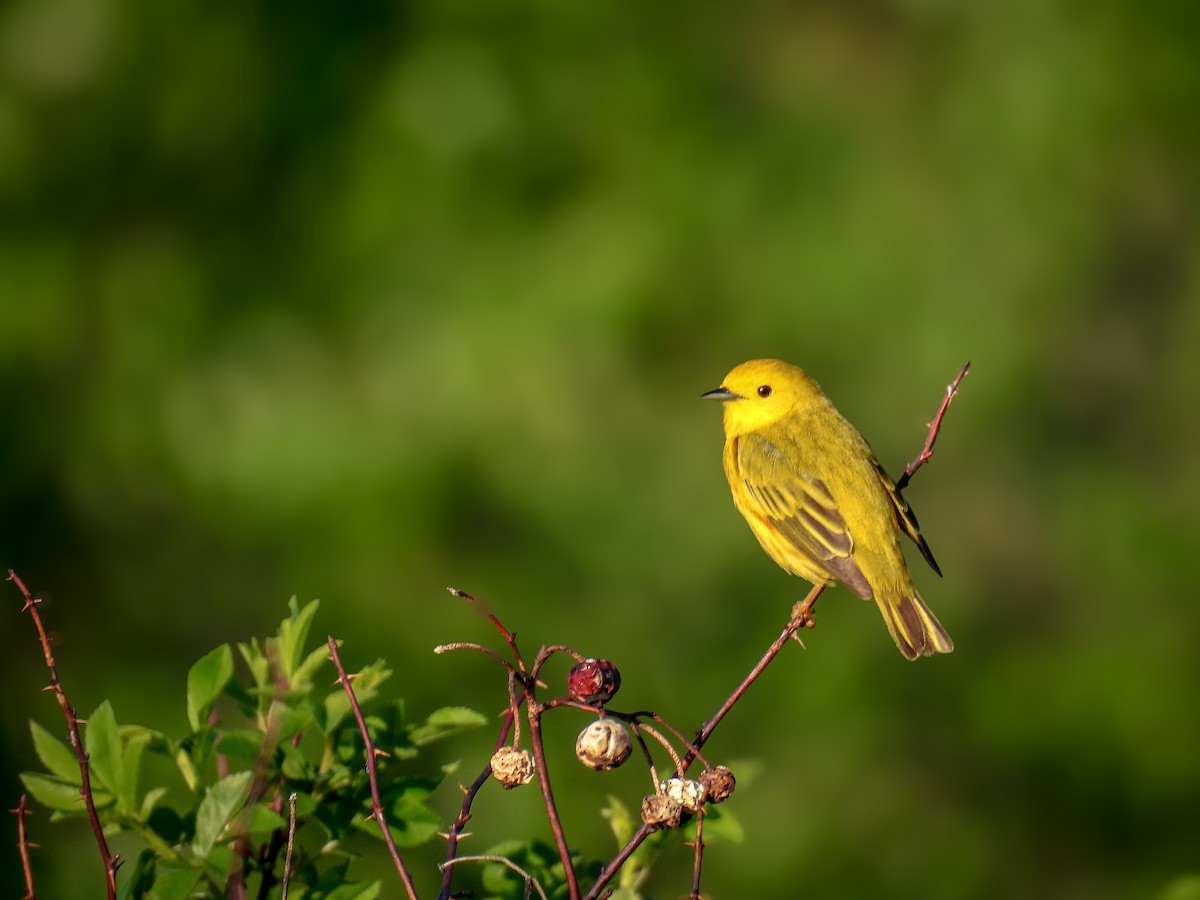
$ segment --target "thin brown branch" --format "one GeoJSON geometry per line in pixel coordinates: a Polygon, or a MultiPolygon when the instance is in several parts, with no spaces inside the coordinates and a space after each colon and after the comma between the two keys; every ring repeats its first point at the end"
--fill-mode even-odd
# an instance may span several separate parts
{"type": "Polygon", "coordinates": [[[534,760],[535,769],[553,839],[563,867],[570,900],[580,900],[581,896],[577,876],[558,811],[549,776],[541,727],[541,718],[544,708],[536,701],[533,685],[525,682],[527,719],[530,735],[530,745],[534,760]]]}
{"type": "Polygon", "coordinates": [[[760,659],[712,717],[704,723],[693,740],[690,748],[683,761],[684,771],[688,767],[724,717],[741,698],[790,639],[809,621],[807,617],[812,607],[825,588],[824,584],[813,585],[813,587],[803,601],[797,605],[788,624],[760,659]]]}
{"type": "MultiPolygon", "coordinates": [[[[638,714],[649,718],[669,730],[676,739],[684,746],[694,753],[694,758],[699,758],[702,765],[706,768],[711,767],[708,761],[700,751],[700,747],[686,739],[678,729],[660,716],[650,712],[638,714]]],[[[681,770],[678,774],[682,777],[685,773],[681,770]]]]}
{"type": "Polygon", "coordinates": [[[66,721],[71,746],[78,762],[81,775],[80,792],[84,800],[91,825],[102,859],[105,874],[107,897],[111,900],[115,900],[116,894],[115,873],[121,862],[120,856],[111,854],[95,806],[90,780],[89,756],[84,749],[79,728],[79,721],[75,710],[68,701],[58,677],[49,639],[38,611],[39,599],[32,597],[22,579],[10,568],[7,579],[17,586],[26,601],[23,610],[29,612],[37,630],[50,680],[50,687],[55,695],[66,721]]]}
{"type": "Polygon", "coordinates": [[[926,441],[919,455],[907,464],[903,473],[896,483],[896,490],[903,490],[909,483],[913,475],[929,461],[933,454],[934,445],[941,427],[942,422],[951,402],[957,394],[960,383],[969,371],[970,361],[966,361],[952,382],[947,386],[945,394],[935,416],[929,425],[926,441]]]}
{"type": "Polygon", "coordinates": [[[641,722],[630,722],[631,726],[636,728],[640,732],[644,732],[650,734],[667,752],[670,756],[676,773],[679,777],[683,777],[684,771],[680,757],[671,744],[663,735],[654,728],[641,722]]]}
{"type": "Polygon", "coordinates": [[[465,600],[483,614],[493,626],[497,629],[512,652],[516,664],[521,674],[526,672],[525,664],[516,643],[516,634],[505,627],[491,611],[487,604],[464,591],[453,587],[447,587],[448,592],[454,596],[465,600]]]}
{"type": "Polygon", "coordinates": [[[701,807],[696,818],[696,836],[694,844],[693,882],[689,900],[701,900],[700,886],[703,852],[705,846],[702,839],[702,830],[704,818],[703,806],[701,807]]]}
{"type": "Polygon", "coordinates": [[[375,747],[353,688],[340,659],[336,641],[331,634],[327,639],[331,659],[337,672],[338,680],[347,696],[364,744],[366,766],[372,800],[371,816],[378,824],[398,874],[410,900],[417,900],[415,886],[399,852],[387,823],[380,795],[376,757],[383,753],[375,747]]]}
{"type": "Polygon", "coordinates": [[[564,653],[574,658],[577,663],[583,661],[584,657],[576,651],[564,645],[549,645],[541,648],[535,660],[529,675],[533,678],[538,678],[541,670],[544,666],[555,653],[564,653]]]}
{"type": "MultiPolygon", "coordinates": [[[[489,761],[469,787],[463,790],[464,798],[459,814],[452,824],[446,836],[447,842],[446,862],[442,865],[443,879],[437,900],[447,900],[451,897],[452,867],[456,860],[459,843],[464,834],[465,828],[472,817],[472,807],[478,793],[491,775],[490,756],[489,761]]],[[[507,713],[493,749],[493,754],[507,743],[511,729],[517,720],[515,707],[507,713]]]]}
{"type": "Polygon", "coordinates": [[[637,743],[645,759],[654,790],[658,790],[659,778],[656,765],[653,756],[636,720],[630,720],[629,725],[634,739],[637,743]]]}
{"type": "MultiPolygon", "coordinates": [[[[679,771],[685,772],[699,754],[702,747],[723,719],[799,629],[806,626],[811,620],[808,615],[826,585],[815,585],[803,601],[797,604],[787,625],[760,659],[712,717],[705,722],[689,745],[689,749],[681,761],[679,771]]],[[[603,868],[584,900],[594,900],[601,895],[607,884],[654,829],[643,823],[609,864],[603,868]]]]}
{"type": "Polygon", "coordinates": [[[34,882],[30,857],[30,849],[33,845],[29,843],[26,827],[26,818],[29,814],[27,807],[27,797],[23,793],[19,800],[17,808],[11,811],[17,818],[18,846],[24,881],[25,892],[21,900],[35,900],[34,882]]]}
{"type": "Polygon", "coordinates": [[[606,887],[637,849],[655,829],[643,822],[614,858],[607,865],[603,867],[596,881],[586,895],[583,900],[595,900],[605,893],[606,887]]]}

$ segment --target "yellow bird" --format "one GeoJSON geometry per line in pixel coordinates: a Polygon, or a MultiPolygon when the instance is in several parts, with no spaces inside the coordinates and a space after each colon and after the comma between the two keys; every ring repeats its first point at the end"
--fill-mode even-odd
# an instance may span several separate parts
{"type": "Polygon", "coordinates": [[[701,396],[723,402],[725,442],[723,461],[735,504],[768,555],[788,572],[816,584],[840,582],[863,599],[875,599],[896,644],[906,659],[953,651],[953,641],[915,590],[900,544],[900,530],[910,536],[934,571],[942,575],[920,531],[914,514],[857,430],[837,411],[816,382],[800,368],[778,360],[747,361],[732,370],[719,387],[701,396]]]}

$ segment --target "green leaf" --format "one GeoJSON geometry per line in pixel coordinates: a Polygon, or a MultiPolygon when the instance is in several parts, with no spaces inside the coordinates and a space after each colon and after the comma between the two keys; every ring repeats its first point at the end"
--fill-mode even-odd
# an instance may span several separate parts
{"type": "Polygon", "coordinates": [[[157,860],[155,853],[147,849],[140,853],[130,871],[127,864],[121,868],[121,875],[125,878],[117,893],[118,900],[133,900],[133,898],[143,898],[153,885],[157,860]]]}
{"type": "Polygon", "coordinates": [[[186,900],[191,894],[203,873],[201,869],[182,869],[168,871],[159,875],[150,891],[145,896],[145,900],[186,900]]]}
{"type": "Polygon", "coordinates": [[[287,820],[280,815],[260,804],[256,804],[240,811],[236,817],[239,824],[248,836],[261,836],[268,835],[276,830],[283,831],[287,829],[287,820]]]}
{"type": "MultiPolygon", "coordinates": [[[[364,667],[350,683],[361,708],[376,695],[380,685],[392,674],[382,659],[364,667]]],[[[327,733],[332,732],[345,716],[350,713],[350,703],[343,688],[339,685],[326,696],[324,704],[326,713],[324,727],[327,733]]]]}
{"type": "Polygon", "coordinates": [[[1176,877],[1159,896],[1158,900],[1200,900],[1200,874],[1188,874],[1176,877]]]}
{"type": "Polygon", "coordinates": [[[162,799],[168,792],[168,788],[163,786],[158,786],[148,791],[142,800],[139,812],[139,819],[143,822],[147,822],[157,806],[162,799]]]}
{"type": "MultiPolygon", "coordinates": [[[[440,782],[436,779],[422,778],[411,778],[389,784],[383,791],[383,802],[390,831],[397,845],[401,847],[415,847],[433,838],[443,825],[441,817],[427,805],[427,800],[440,782]]],[[[366,831],[382,838],[382,836],[373,820],[366,820],[366,831]]]]}
{"type": "Polygon", "coordinates": [[[34,748],[40,760],[53,775],[64,781],[73,782],[78,786],[81,778],[78,760],[68,744],[60,740],[36,722],[31,720],[30,724],[34,748]]]}
{"type": "Polygon", "coordinates": [[[374,900],[379,896],[382,882],[377,880],[373,882],[363,882],[343,884],[325,895],[326,900],[374,900]]]}
{"type": "Polygon", "coordinates": [[[196,856],[206,859],[227,824],[243,805],[249,790],[253,774],[250,770],[230,774],[210,788],[201,802],[197,813],[193,849],[196,856]]]}
{"type": "Polygon", "coordinates": [[[187,678],[187,709],[189,721],[193,731],[197,731],[204,725],[213,704],[233,675],[233,665],[232,652],[229,646],[225,644],[208,653],[194,664],[189,671],[187,678]]]}
{"type": "MultiPolygon", "coordinates": [[[[707,804],[706,809],[703,828],[703,837],[705,842],[721,840],[739,844],[744,842],[745,836],[744,830],[736,816],[726,808],[707,804]]],[[[688,840],[695,841],[695,820],[687,826],[688,840]]]]}
{"type": "Polygon", "coordinates": [[[410,736],[413,743],[418,746],[424,746],[470,729],[477,728],[487,724],[488,719],[476,711],[463,707],[444,707],[431,713],[424,723],[415,726],[411,729],[410,736]]]}
{"type": "Polygon", "coordinates": [[[41,804],[51,809],[75,813],[85,812],[85,805],[82,798],[78,781],[72,783],[38,773],[21,773],[21,779],[29,793],[41,804]]]}
{"type": "Polygon", "coordinates": [[[253,638],[249,643],[239,643],[238,648],[251,673],[254,684],[248,693],[252,693],[256,689],[261,692],[271,689],[270,662],[263,647],[259,643],[257,639],[253,638]]]}
{"type": "Polygon", "coordinates": [[[629,808],[616,797],[609,794],[607,807],[600,811],[602,816],[608,820],[618,847],[625,845],[631,837],[635,829],[634,820],[629,808]]]}
{"type": "Polygon", "coordinates": [[[106,699],[87,719],[84,736],[84,745],[89,757],[89,770],[94,787],[97,783],[115,795],[119,788],[122,751],[120,735],[111,705],[106,699]]]}
{"type": "Polygon", "coordinates": [[[315,723],[312,709],[308,705],[292,706],[277,704],[273,712],[277,714],[277,733],[279,742],[288,742],[297,734],[311,728],[315,723]]]}
{"type": "Polygon", "coordinates": [[[292,611],[292,615],[281,622],[279,636],[280,664],[287,679],[291,682],[300,665],[311,624],[319,605],[319,601],[313,600],[302,609],[297,609],[297,600],[293,596],[289,602],[289,607],[292,611]]]}
{"type": "Polygon", "coordinates": [[[329,664],[329,651],[327,645],[323,643],[310,652],[297,668],[293,676],[292,686],[306,688],[310,686],[313,675],[321,668],[329,664]]]}
{"type": "Polygon", "coordinates": [[[137,726],[122,727],[119,730],[122,748],[119,768],[117,774],[118,781],[116,791],[117,808],[124,814],[132,816],[137,808],[137,789],[140,777],[143,754],[146,748],[157,741],[160,736],[154,731],[137,726]]]}
{"type": "Polygon", "coordinates": [[[199,786],[199,774],[191,752],[185,747],[181,746],[175,754],[174,760],[188,789],[194,793],[198,792],[199,786]]]}
{"type": "Polygon", "coordinates": [[[227,757],[235,767],[245,763],[248,767],[257,759],[264,737],[263,732],[256,729],[245,728],[223,730],[218,737],[216,748],[217,753],[227,757]]]}

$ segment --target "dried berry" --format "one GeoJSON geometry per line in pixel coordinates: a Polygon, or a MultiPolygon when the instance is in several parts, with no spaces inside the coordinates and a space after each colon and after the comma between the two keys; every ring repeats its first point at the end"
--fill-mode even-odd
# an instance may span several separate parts
{"type": "Polygon", "coordinates": [[[590,768],[600,771],[606,771],[619,767],[628,759],[632,751],[631,741],[628,732],[619,722],[607,718],[593,721],[578,736],[576,744],[576,754],[580,761],[590,768]]]}
{"type": "Polygon", "coordinates": [[[534,767],[532,758],[529,752],[521,749],[510,747],[503,747],[495,752],[491,760],[492,775],[508,790],[531,782],[534,775],[534,767]]]}
{"type": "Polygon", "coordinates": [[[642,804],[641,813],[642,822],[655,829],[670,829],[678,827],[683,820],[684,808],[678,801],[660,793],[644,797],[642,804]]]}
{"type": "Polygon", "coordinates": [[[699,773],[699,780],[706,790],[706,798],[708,802],[719,803],[731,796],[735,790],[736,781],[732,772],[726,766],[719,765],[699,773]]]}
{"type": "Polygon", "coordinates": [[[679,803],[686,810],[690,812],[696,812],[705,800],[706,794],[705,786],[700,782],[701,781],[673,776],[660,784],[660,793],[679,803]]]}
{"type": "Polygon", "coordinates": [[[584,703],[602,705],[612,698],[619,689],[621,683],[620,672],[613,663],[604,659],[589,658],[573,666],[568,677],[568,692],[570,696],[584,703]]]}

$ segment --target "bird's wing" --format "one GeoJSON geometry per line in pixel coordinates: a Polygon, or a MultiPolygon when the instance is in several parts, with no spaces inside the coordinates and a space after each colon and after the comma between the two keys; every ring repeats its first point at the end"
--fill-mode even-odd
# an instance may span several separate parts
{"type": "Polygon", "coordinates": [[[876,459],[871,456],[871,461],[877,472],[894,509],[899,526],[913,541],[930,567],[941,577],[942,573],[928,545],[919,530],[919,524],[913,512],[893,481],[876,459]]]}
{"type": "Polygon", "coordinates": [[[823,481],[798,472],[785,454],[767,438],[751,433],[740,437],[737,450],[739,474],[746,488],[746,503],[761,522],[787,541],[796,553],[865,599],[873,598],[873,590],[852,556],[854,543],[834,498],[823,481]]]}

